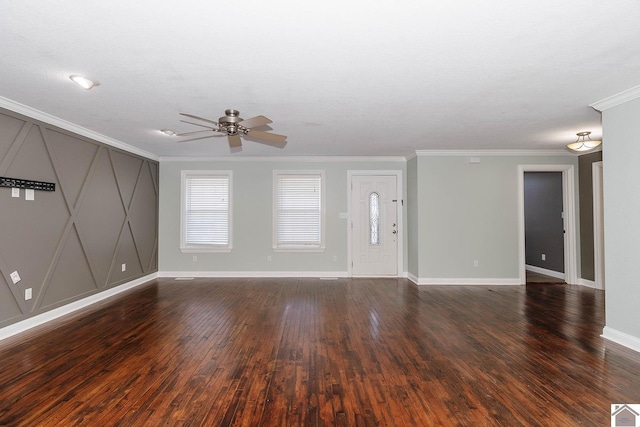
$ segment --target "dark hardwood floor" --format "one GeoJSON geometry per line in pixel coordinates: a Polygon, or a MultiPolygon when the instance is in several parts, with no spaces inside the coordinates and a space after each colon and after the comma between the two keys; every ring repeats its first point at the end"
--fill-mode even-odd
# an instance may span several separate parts
{"type": "Polygon", "coordinates": [[[535,272],[527,270],[526,273],[526,284],[566,284],[565,279],[560,279],[550,276],[535,272]]]}
{"type": "Polygon", "coordinates": [[[0,342],[0,424],[14,426],[163,426],[378,426],[578,426],[609,426],[611,403],[640,403],[640,354],[600,339],[604,321],[604,292],[588,288],[565,285],[416,287],[404,279],[343,279],[332,281],[309,279],[196,279],[187,283],[163,278],[123,294],[98,306],[0,342]]]}

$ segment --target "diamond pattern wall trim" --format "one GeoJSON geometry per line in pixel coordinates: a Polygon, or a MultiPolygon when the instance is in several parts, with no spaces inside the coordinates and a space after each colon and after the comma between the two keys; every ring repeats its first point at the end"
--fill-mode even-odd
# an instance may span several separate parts
{"type": "Polygon", "coordinates": [[[0,176],[55,182],[56,192],[35,191],[35,200],[26,200],[24,190],[20,190],[20,198],[13,197],[11,188],[0,188],[0,323],[3,327],[157,271],[158,219],[158,163],[0,108],[0,176]],[[22,280],[14,285],[10,275],[17,270],[22,280]],[[24,300],[27,287],[32,289],[32,299],[24,300]]]}

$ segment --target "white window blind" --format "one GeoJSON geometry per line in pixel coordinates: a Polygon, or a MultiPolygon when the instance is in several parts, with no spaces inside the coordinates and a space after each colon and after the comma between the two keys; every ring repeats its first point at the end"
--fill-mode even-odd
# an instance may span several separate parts
{"type": "Polygon", "coordinates": [[[230,248],[230,175],[214,175],[190,174],[186,173],[184,177],[183,248],[230,248]]]}
{"type": "Polygon", "coordinates": [[[288,248],[311,249],[321,248],[323,244],[322,185],[322,174],[292,174],[276,173],[274,183],[274,211],[275,215],[274,234],[274,247],[284,249],[288,248]]]}

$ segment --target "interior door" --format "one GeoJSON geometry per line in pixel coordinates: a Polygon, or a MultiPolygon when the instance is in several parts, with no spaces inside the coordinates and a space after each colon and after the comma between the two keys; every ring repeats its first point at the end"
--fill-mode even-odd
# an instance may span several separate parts
{"type": "Polygon", "coordinates": [[[353,176],[351,186],[352,250],[352,275],[357,276],[398,276],[398,236],[397,205],[397,176],[353,176]]]}

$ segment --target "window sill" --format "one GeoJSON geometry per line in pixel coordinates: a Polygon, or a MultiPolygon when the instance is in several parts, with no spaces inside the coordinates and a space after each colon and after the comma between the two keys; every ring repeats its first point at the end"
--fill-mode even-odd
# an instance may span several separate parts
{"type": "Polygon", "coordinates": [[[306,247],[275,247],[271,249],[275,252],[284,253],[290,252],[288,253],[320,253],[325,251],[325,247],[304,248],[306,247]]]}
{"type": "Polygon", "coordinates": [[[199,247],[181,247],[180,250],[183,253],[229,253],[232,251],[232,247],[217,248],[199,247]]]}

